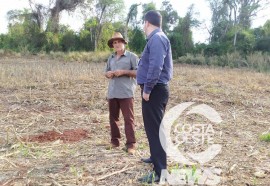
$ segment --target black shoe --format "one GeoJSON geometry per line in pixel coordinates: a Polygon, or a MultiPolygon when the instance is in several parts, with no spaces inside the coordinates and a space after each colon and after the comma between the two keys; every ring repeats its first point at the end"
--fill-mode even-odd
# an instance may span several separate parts
{"type": "Polygon", "coordinates": [[[153,163],[152,159],[150,158],[142,158],[141,161],[145,163],[153,163]]]}
{"type": "Polygon", "coordinates": [[[139,182],[143,183],[147,183],[149,184],[154,183],[158,183],[160,180],[159,176],[154,172],[152,172],[138,179],[139,182]]]}

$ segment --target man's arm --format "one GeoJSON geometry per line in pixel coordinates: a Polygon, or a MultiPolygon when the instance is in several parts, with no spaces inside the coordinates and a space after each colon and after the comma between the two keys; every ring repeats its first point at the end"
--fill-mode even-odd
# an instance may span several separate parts
{"type": "Polygon", "coordinates": [[[145,84],[144,83],[144,88],[143,92],[147,94],[150,94],[153,88],[159,80],[161,72],[162,72],[164,63],[164,59],[166,55],[166,47],[162,41],[161,38],[157,37],[156,38],[155,35],[153,35],[151,41],[148,41],[149,49],[149,65],[147,75],[147,80],[145,84]]]}
{"type": "Polygon", "coordinates": [[[134,78],[136,77],[137,70],[115,70],[113,74],[118,77],[123,76],[135,77],[134,78]]]}
{"type": "Polygon", "coordinates": [[[113,78],[114,76],[114,72],[112,71],[107,71],[106,73],[105,71],[105,75],[104,73],[105,77],[107,77],[109,79],[113,78]]]}

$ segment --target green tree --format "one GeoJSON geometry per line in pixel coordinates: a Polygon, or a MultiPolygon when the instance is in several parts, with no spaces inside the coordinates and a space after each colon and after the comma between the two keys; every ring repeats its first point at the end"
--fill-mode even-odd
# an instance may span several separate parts
{"type": "Polygon", "coordinates": [[[266,37],[262,38],[256,42],[254,49],[257,51],[267,52],[270,53],[270,37],[266,37]]]}
{"type": "Polygon", "coordinates": [[[71,12],[75,10],[77,6],[78,6],[84,3],[86,1],[84,0],[52,0],[50,1],[49,10],[49,19],[47,25],[47,29],[45,29],[49,32],[58,33],[59,29],[59,25],[60,13],[64,11],[71,12]]]}
{"type": "Polygon", "coordinates": [[[135,28],[131,31],[129,36],[130,40],[128,45],[131,50],[138,54],[140,54],[143,50],[146,43],[144,32],[139,28],[137,27],[135,28]]]}
{"type": "Polygon", "coordinates": [[[4,34],[0,34],[0,49],[1,49],[5,48],[5,43],[6,35],[4,34]]]}
{"type": "Polygon", "coordinates": [[[267,20],[263,26],[263,27],[256,28],[254,29],[254,33],[256,40],[255,47],[254,45],[254,50],[259,51],[265,52],[269,52],[270,54],[270,20],[267,20]]]}
{"type": "Polygon", "coordinates": [[[80,50],[87,51],[94,51],[94,40],[93,40],[91,32],[88,30],[81,30],[79,34],[79,36],[80,50]]]}
{"type": "MultiPolygon", "coordinates": [[[[217,42],[218,46],[223,47],[221,46],[227,47],[227,51],[230,51],[232,47],[235,50],[242,50],[245,54],[245,52],[250,50],[250,45],[254,44],[253,39],[250,35],[250,30],[252,19],[258,12],[262,6],[266,1],[264,0],[208,0],[212,14],[212,28],[210,31],[211,36],[210,41],[212,44],[217,42]]],[[[221,51],[225,51],[222,48],[221,51]]]]}
{"type": "Polygon", "coordinates": [[[233,25],[233,23],[230,17],[231,12],[230,9],[229,5],[226,3],[224,3],[224,0],[208,0],[209,4],[210,4],[210,8],[212,12],[211,23],[212,21],[212,30],[211,28],[209,32],[210,34],[210,42],[221,42],[225,40],[226,35],[233,25]]]}
{"type": "Polygon", "coordinates": [[[18,52],[23,48],[21,47],[26,47],[28,46],[28,42],[26,37],[22,37],[24,36],[24,29],[21,23],[16,23],[12,25],[9,25],[8,33],[7,34],[6,47],[15,51],[19,51],[18,52]]]}
{"type": "Polygon", "coordinates": [[[36,18],[30,10],[26,9],[22,10],[13,10],[8,12],[7,15],[9,24],[8,29],[8,36],[7,43],[10,49],[16,50],[17,51],[26,50],[34,52],[40,51],[42,49],[45,39],[45,35],[41,32],[39,23],[37,22],[36,18]]]}
{"type": "Polygon", "coordinates": [[[96,34],[98,26],[97,21],[98,20],[94,17],[95,18],[91,18],[85,22],[83,28],[80,32],[80,37],[81,49],[83,50],[90,51],[94,51],[95,49],[96,34]]]}
{"type": "Polygon", "coordinates": [[[73,31],[72,30],[68,30],[64,33],[63,34],[61,38],[60,45],[61,45],[61,49],[65,52],[74,51],[79,50],[79,43],[80,39],[78,35],[73,31]]]}
{"type": "Polygon", "coordinates": [[[105,51],[109,49],[108,45],[107,44],[108,40],[110,39],[112,35],[112,31],[115,31],[115,29],[111,23],[110,22],[106,22],[106,24],[105,22],[102,30],[102,34],[100,38],[99,44],[97,50],[101,51],[105,51]]]}
{"type": "Polygon", "coordinates": [[[257,27],[259,28],[254,28],[253,30],[253,34],[255,38],[256,42],[257,41],[265,37],[265,30],[261,27],[257,27]]]}
{"type": "Polygon", "coordinates": [[[162,16],[162,29],[167,35],[173,26],[174,27],[177,22],[179,18],[179,17],[176,10],[175,11],[169,1],[166,0],[162,2],[161,10],[160,12],[162,16]]]}
{"type": "MultiPolygon", "coordinates": [[[[95,3],[95,12],[96,12],[95,16],[96,22],[95,37],[95,41],[94,45],[95,47],[95,51],[99,48],[103,48],[103,47],[99,47],[99,45],[103,45],[104,46],[104,38],[102,38],[102,31],[103,31],[110,28],[106,28],[106,25],[111,25],[106,23],[112,23],[116,17],[121,18],[121,13],[124,8],[124,4],[123,0],[96,0],[95,3]]],[[[113,31],[112,29],[110,32],[111,34],[109,35],[112,35],[113,31]]]]}
{"type": "Polygon", "coordinates": [[[157,10],[156,5],[156,3],[155,5],[152,1],[151,3],[145,4],[142,5],[142,15],[141,22],[143,25],[144,21],[144,16],[146,13],[147,12],[151,10],[157,10]]]}
{"type": "Polygon", "coordinates": [[[266,37],[270,37],[270,20],[267,20],[265,24],[263,26],[263,30],[266,37]]]}
{"type": "Polygon", "coordinates": [[[252,18],[256,15],[259,10],[260,7],[264,0],[236,0],[234,3],[236,7],[238,3],[239,5],[239,13],[238,17],[239,23],[240,26],[245,29],[249,29],[251,26],[252,18]]]}
{"type": "Polygon", "coordinates": [[[181,32],[176,31],[181,29],[178,27],[176,27],[173,32],[169,35],[169,39],[171,44],[172,51],[172,55],[173,59],[177,59],[179,57],[184,55],[185,54],[183,48],[183,37],[181,33],[181,32]]]}
{"type": "Polygon", "coordinates": [[[177,58],[188,53],[192,53],[194,48],[194,46],[192,38],[192,30],[191,32],[192,27],[196,27],[199,26],[199,22],[195,19],[193,17],[194,14],[193,9],[194,5],[191,5],[188,10],[184,18],[179,18],[178,24],[173,30],[173,32],[171,36],[170,35],[170,40],[172,44],[173,53],[174,58],[177,58]]]}
{"type": "Polygon", "coordinates": [[[135,27],[137,24],[137,20],[138,10],[138,6],[142,5],[141,4],[141,3],[139,4],[135,3],[137,4],[132,4],[129,9],[129,11],[127,15],[125,27],[124,36],[127,41],[129,41],[128,32],[128,27],[130,22],[134,22],[133,23],[135,22],[135,27]]]}
{"type": "Polygon", "coordinates": [[[54,51],[58,51],[61,50],[60,44],[60,40],[59,35],[58,33],[48,32],[46,32],[45,35],[46,35],[46,39],[45,43],[44,48],[46,52],[54,51]]]}

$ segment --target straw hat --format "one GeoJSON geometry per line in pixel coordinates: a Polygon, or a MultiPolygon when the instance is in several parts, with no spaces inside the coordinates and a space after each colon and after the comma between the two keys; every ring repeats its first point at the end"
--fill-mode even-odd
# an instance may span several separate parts
{"type": "Polygon", "coordinates": [[[115,32],[110,40],[108,40],[108,46],[111,48],[113,48],[113,41],[117,40],[121,40],[124,44],[127,44],[127,41],[125,40],[120,32],[115,32]]]}

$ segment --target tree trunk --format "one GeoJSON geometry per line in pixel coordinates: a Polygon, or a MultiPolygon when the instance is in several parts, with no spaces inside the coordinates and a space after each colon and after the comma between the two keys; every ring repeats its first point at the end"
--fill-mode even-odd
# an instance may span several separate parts
{"type": "Polygon", "coordinates": [[[58,33],[59,31],[59,24],[60,14],[63,10],[70,11],[74,11],[76,7],[80,4],[84,2],[84,0],[56,0],[53,8],[50,8],[50,15],[49,22],[47,26],[47,31],[53,32],[54,33],[58,33]]]}
{"type": "Polygon", "coordinates": [[[124,36],[127,41],[129,41],[128,36],[128,26],[130,19],[132,15],[132,13],[136,8],[137,7],[140,5],[141,5],[141,3],[139,4],[133,4],[131,7],[127,17],[125,27],[125,31],[124,36]]]}
{"type": "Polygon", "coordinates": [[[60,12],[58,8],[56,6],[55,8],[51,10],[51,15],[49,23],[49,30],[47,30],[54,33],[58,33],[59,29],[59,18],[60,12]]]}
{"type": "Polygon", "coordinates": [[[105,4],[104,7],[102,9],[100,17],[98,18],[98,22],[96,35],[95,40],[95,49],[93,50],[97,51],[98,45],[98,44],[102,30],[102,25],[101,21],[102,19],[107,6],[105,4]]]}
{"type": "Polygon", "coordinates": [[[233,43],[234,47],[235,52],[236,50],[236,45],[238,32],[236,31],[234,35],[234,41],[233,43]]]}
{"type": "Polygon", "coordinates": [[[237,9],[237,5],[236,3],[233,7],[234,11],[234,25],[235,31],[233,45],[236,52],[237,35],[238,33],[237,22],[237,13],[238,7],[237,9]]]}

